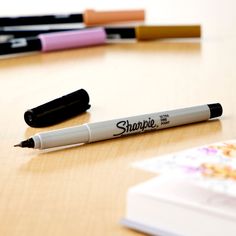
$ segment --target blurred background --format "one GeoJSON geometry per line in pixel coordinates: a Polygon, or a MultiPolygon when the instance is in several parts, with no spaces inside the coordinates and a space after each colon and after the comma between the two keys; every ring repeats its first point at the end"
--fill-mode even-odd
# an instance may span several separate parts
{"type": "Polygon", "coordinates": [[[226,34],[229,35],[235,35],[236,29],[235,25],[236,19],[235,9],[236,5],[234,0],[170,0],[128,0],[124,1],[104,0],[97,1],[87,0],[43,0],[37,1],[23,0],[19,1],[15,0],[9,0],[7,1],[2,1],[0,9],[0,16],[9,15],[13,16],[20,14],[22,15],[52,13],[72,13],[81,12],[85,9],[107,10],[112,9],[123,9],[127,8],[132,9],[141,8],[145,9],[147,13],[146,16],[147,23],[154,24],[164,24],[199,23],[203,24],[204,38],[209,37],[213,37],[226,34]]]}

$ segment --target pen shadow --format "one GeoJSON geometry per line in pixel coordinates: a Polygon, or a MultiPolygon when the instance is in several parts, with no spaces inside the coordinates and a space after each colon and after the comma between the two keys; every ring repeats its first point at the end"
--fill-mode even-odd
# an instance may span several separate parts
{"type": "Polygon", "coordinates": [[[51,52],[41,53],[36,52],[32,53],[17,54],[13,55],[5,56],[0,56],[0,68],[5,69],[15,68],[20,67],[39,66],[60,63],[83,63],[89,60],[91,63],[91,60],[100,60],[106,57],[107,54],[118,53],[133,53],[144,54],[148,53],[157,54],[175,54],[177,55],[181,53],[193,55],[199,54],[201,50],[201,44],[199,41],[191,40],[185,40],[181,41],[176,39],[177,40],[167,40],[145,41],[138,42],[129,40],[127,40],[117,43],[116,42],[110,43],[110,42],[105,45],[99,45],[91,47],[79,48],[51,52]]]}
{"type": "Polygon", "coordinates": [[[126,166],[130,163],[139,160],[178,151],[184,149],[199,146],[208,143],[216,142],[222,139],[222,132],[221,122],[218,120],[213,120],[206,122],[201,122],[157,131],[144,133],[140,135],[134,135],[87,144],[78,145],[56,149],[39,151],[30,149],[29,154],[33,156],[28,162],[21,166],[20,171],[37,174],[38,173],[48,173],[62,171],[69,169],[80,169],[81,171],[89,166],[95,167],[101,165],[101,163],[122,163],[126,166]],[[35,157],[35,152],[37,153],[35,157]]]}
{"type": "Polygon", "coordinates": [[[94,59],[98,59],[104,56],[105,51],[105,47],[101,45],[96,45],[96,46],[81,48],[77,48],[65,50],[55,51],[42,53],[40,52],[35,52],[16,54],[8,55],[4,56],[0,56],[0,69],[2,66],[5,70],[6,69],[13,67],[24,67],[35,66],[45,64],[51,64],[59,62],[74,62],[75,60],[79,60],[83,59],[83,61],[94,59]]]}
{"type": "Polygon", "coordinates": [[[114,51],[118,49],[122,51],[130,52],[147,53],[159,53],[170,54],[168,53],[175,54],[184,53],[199,54],[201,51],[201,43],[199,40],[193,39],[158,39],[160,40],[150,41],[145,41],[133,42],[125,41],[121,43],[116,44],[115,42],[110,43],[109,45],[113,47],[114,51]]]}
{"type": "Polygon", "coordinates": [[[83,113],[71,118],[67,119],[64,121],[57,124],[45,127],[35,128],[37,127],[29,127],[25,130],[25,134],[24,135],[26,139],[36,134],[36,133],[53,130],[58,129],[66,128],[72,126],[80,125],[86,123],[88,123],[90,120],[91,115],[90,112],[83,112],[83,113]]]}

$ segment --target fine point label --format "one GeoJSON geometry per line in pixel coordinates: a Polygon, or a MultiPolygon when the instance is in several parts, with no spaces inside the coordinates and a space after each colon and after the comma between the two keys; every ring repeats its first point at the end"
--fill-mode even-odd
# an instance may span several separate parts
{"type": "Polygon", "coordinates": [[[161,125],[165,125],[170,123],[169,118],[169,114],[162,114],[164,115],[160,115],[160,117],[161,125]]]}

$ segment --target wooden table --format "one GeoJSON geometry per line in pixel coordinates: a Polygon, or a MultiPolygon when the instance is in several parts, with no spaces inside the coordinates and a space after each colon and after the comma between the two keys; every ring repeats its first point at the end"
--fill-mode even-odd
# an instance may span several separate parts
{"type": "Polygon", "coordinates": [[[140,235],[119,225],[119,221],[125,214],[126,193],[129,187],[148,179],[153,175],[129,167],[132,162],[208,143],[236,138],[236,100],[235,96],[236,80],[235,64],[236,58],[236,29],[219,25],[224,32],[217,29],[216,23],[206,19],[202,40],[174,40],[146,42],[131,42],[42,54],[34,54],[0,60],[0,104],[1,108],[0,177],[0,236],[55,235],[59,236],[70,235],[140,235]],[[27,149],[13,148],[14,144],[38,132],[60,128],[79,124],[160,111],[215,102],[220,102],[225,110],[222,119],[148,133],[90,144],[78,147],[51,152],[27,149]],[[29,128],[23,120],[23,111],[81,88],[87,89],[91,99],[91,109],[81,115],[49,128],[29,128]]]}

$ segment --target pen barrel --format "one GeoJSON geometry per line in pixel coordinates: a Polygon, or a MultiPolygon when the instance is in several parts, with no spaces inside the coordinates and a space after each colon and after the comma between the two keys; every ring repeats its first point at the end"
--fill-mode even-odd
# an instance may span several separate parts
{"type": "Polygon", "coordinates": [[[220,104],[216,103],[217,104],[211,104],[192,107],[156,113],[147,114],[143,115],[124,118],[105,121],[66,128],[53,131],[46,132],[40,133],[32,137],[34,141],[34,148],[43,149],[49,148],[69,145],[83,143],[87,143],[105,140],[108,139],[116,138],[128,135],[135,134],[167,128],[193,123],[204,121],[208,120],[208,119],[217,117],[222,115],[223,110],[220,104]]]}
{"type": "Polygon", "coordinates": [[[48,15],[34,16],[30,16],[10,17],[0,17],[0,26],[4,26],[2,27],[9,26],[17,26],[34,25],[53,24],[76,23],[81,22],[83,21],[83,17],[82,14],[60,14],[56,15],[48,15]]]}
{"type": "Polygon", "coordinates": [[[202,105],[189,108],[179,109],[168,111],[143,115],[139,116],[130,117],[108,121],[93,123],[88,125],[90,132],[90,137],[89,142],[93,142],[107,139],[116,138],[123,136],[157,130],[182,125],[203,121],[210,119],[211,113],[208,105],[202,105]]]}
{"type": "Polygon", "coordinates": [[[86,10],[83,15],[84,23],[88,26],[100,25],[104,25],[112,23],[128,22],[133,21],[144,21],[145,17],[145,13],[144,10],[136,10],[116,11],[102,11],[86,10]]]}
{"type": "Polygon", "coordinates": [[[87,143],[89,140],[89,134],[88,129],[86,125],[80,125],[82,126],[77,126],[61,129],[56,130],[47,132],[42,132],[32,137],[34,141],[35,145],[34,148],[42,149],[46,149],[56,147],[64,146],[83,143],[87,143]]]}
{"type": "Polygon", "coordinates": [[[201,29],[200,25],[192,25],[186,26],[182,25],[184,26],[139,26],[135,28],[135,31],[137,40],[151,40],[169,38],[187,38],[200,37],[201,35],[201,29]]]}
{"type": "Polygon", "coordinates": [[[65,49],[76,48],[99,45],[107,43],[106,42],[106,34],[104,29],[102,28],[93,28],[95,29],[74,30],[70,31],[60,32],[45,34],[40,34],[39,37],[41,41],[42,47],[42,51],[46,52],[49,51],[61,50],[65,49]]]}

